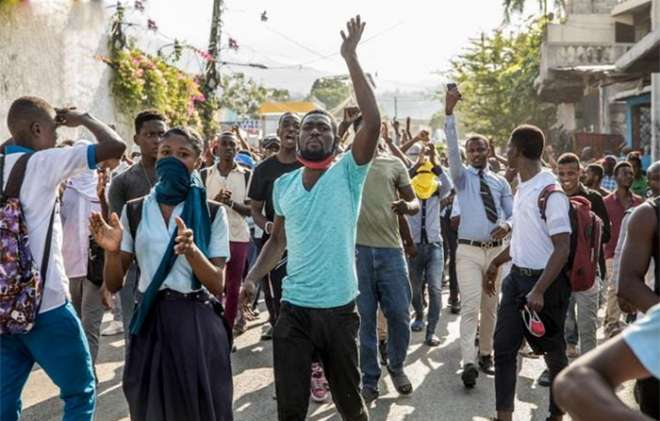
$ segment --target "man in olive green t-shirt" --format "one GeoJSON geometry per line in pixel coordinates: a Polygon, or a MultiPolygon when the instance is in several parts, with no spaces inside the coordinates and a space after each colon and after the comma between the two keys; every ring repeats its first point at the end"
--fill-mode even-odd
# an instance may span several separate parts
{"type": "Polygon", "coordinates": [[[388,369],[398,393],[411,394],[412,386],[403,369],[410,338],[410,316],[411,292],[406,261],[399,232],[398,216],[403,215],[413,215],[419,211],[419,204],[412,189],[408,173],[401,160],[380,149],[370,168],[363,193],[360,215],[358,219],[356,261],[359,292],[357,303],[361,320],[359,333],[360,345],[360,366],[362,371],[363,395],[366,403],[378,398],[378,382],[381,373],[378,360],[377,313],[379,306],[384,313],[388,327],[388,369]]]}

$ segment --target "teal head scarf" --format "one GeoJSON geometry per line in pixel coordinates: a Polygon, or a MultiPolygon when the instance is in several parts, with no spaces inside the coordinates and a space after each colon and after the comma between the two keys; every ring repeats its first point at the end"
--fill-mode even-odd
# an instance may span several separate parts
{"type": "MultiPolygon", "coordinates": [[[[205,189],[197,171],[190,174],[185,164],[175,157],[168,157],[157,160],[156,169],[158,181],[155,187],[156,200],[158,203],[175,206],[184,201],[181,218],[187,226],[193,230],[193,237],[196,245],[204,255],[208,257],[208,248],[211,231],[211,224],[205,189]]],[[[143,297],[142,301],[135,310],[130,326],[130,334],[138,334],[156,298],[158,292],[173,266],[178,256],[174,252],[175,239],[178,233],[176,229],[170,240],[169,244],[157,270],[143,297]]],[[[193,273],[192,286],[193,290],[200,288],[200,283],[193,273]]]]}

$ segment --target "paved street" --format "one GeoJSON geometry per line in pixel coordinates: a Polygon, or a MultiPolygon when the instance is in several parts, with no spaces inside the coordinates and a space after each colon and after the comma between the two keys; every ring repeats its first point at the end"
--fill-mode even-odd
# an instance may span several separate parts
{"type": "MultiPolygon", "coordinates": [[[[494,389],[493,378],[480,375],[477,387],[471,391],[465,391],[458,376],[460,352],[458,338],[458,317],[443,309],[439,335],[443,341],[440,347],[430,349],[423,344],[423,333],[414,333],[408,359],[407,371],[416,389],[411,397],[401,398],[395,391],[387,374],[380,388],[386,392],[370,409],[371,420],[423,420],[478,421],[494,415],[494,389]]],[[[266,320],[264,310],[258,320],[251,324],[248,332],[237,338],[238,351],[233,354],[235,395],[235,417],[236,421],[276,420],[276,405],[272,397],[274,391],[271,364],[271,342],[258,341],[266,320]]],[[[100,381],[97,420],[102,421],[128,420],[128,413],[121,389],[121,375],[123,364],[123,339],[121,335],[104,337],[97,368],[100,381]]],[[[516,402],[516,420],[544,420],[547,413],[547,389],[537,386],[534,380],[543,369],[542,359],[532,359],[524,358],[518,382],[518,398],[516,402]]],[[[60,420],[62,407],[55,387],[40,369],[34,369],[23,396],[24,408],[23,420],[34,421],[60,420]]],[[[339,420],[331,404],[318,405],[311,402],[309,420],[339,420]]],[[[631,401],[629,386],[620,392],[626,401],[631,401]]]]}

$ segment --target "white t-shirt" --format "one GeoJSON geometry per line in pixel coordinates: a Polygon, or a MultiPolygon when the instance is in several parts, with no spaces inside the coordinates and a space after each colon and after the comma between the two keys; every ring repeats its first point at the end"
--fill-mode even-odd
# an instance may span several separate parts
{"type": "Polygon", "coordinates": [[[566,195],[559,193],[554,193],[549,196],[546,205],[546,220],[542,220],[538,202],[539,197],[545,186],[558,183],[551,172],[544,170],[529,180],[520,183],[513,202],[513,226],[510,250],[513,264],[522,268],[537,269],[544,269],[554,249],[553,244],[550,237],[557,234],[571,232],[569,213],[569,201],[566,195]]]}
{"type": "MultiPolygon", "coordinates": [[[[246,182],[246,171],[241,166],[236,164],[226,178],[222,176],[216,166],[211,167],[208,171],[206,181],[207,195],[209,199],[213,199],[220,191],[225,189],[231,191],[231,200],[240,204],[244,204],[247,199],[248,185],[246,182]]],[[[229,207],[223,204],[222,207],[226,209],[227,213],[230,232],[229,240],[233,242],[250,242],[250,231],[245,217],[229,207]]]]}
{"type": "MultiPolygon", "coordinates": [[[[31,252],[37,267],[41,266],[50,217],[57,197],[60,184],[70,177],[87,168],[95,168],[95,145],[81,145],[67,148],[54,148],[35,152],[28,163],[24,180],[20,192],[20,200],[27,226],[31,252]]],[[[43,299],[40,309],[40,313],[62,306],[69,295],[69,285],[64,266],[62,252],[62,224],[58,208],[55,214],[49,260],[43,299]]],[[[8,153],[5,159],[4,179],[5,188],[11,170],[18,159],[23,153],[8,153]]]]}

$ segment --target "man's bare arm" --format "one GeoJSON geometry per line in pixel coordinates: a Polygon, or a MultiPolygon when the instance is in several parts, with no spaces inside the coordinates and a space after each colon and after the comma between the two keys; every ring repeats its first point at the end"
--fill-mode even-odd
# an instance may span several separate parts
{"type": "Polygon", "coordinates": [[[648,270],[657,223],[654,208],[646,203],[636,208],[630,216],[627,234],[623,248],[620,265],[618,297],[631,304],[641,311],[645,312],[660,301],[660,297],[645,285],[645,277],[648,270]]]}
{"type": "Polygon", "coordinates": [[[620,335],[581,357],[560,373],[553,385],[554,396],[559,406],[566,410],[571,416],[573,420],[580,421],[602,420],[615,421],[652,421],[650,418],[626,406],[615,394],[615,388],[626,380],[644,378],[650,375],[634,354],[621,335],[620,335]]]}
{"type": "Polygon", "coordinates": [[[341,32],[343,40],[341,48],[341,53],[346,62],[355,92],[357,102],[363,118],[362,124],[355,137],[351,150],[356,163],[361,166],[372,161],[379,137],[381,117],[373,90],[366,77],[359,62],[356,51],[357,46],[361,38],[365,25],[358,16],[347,23],[348,34],[341,32]]]}

